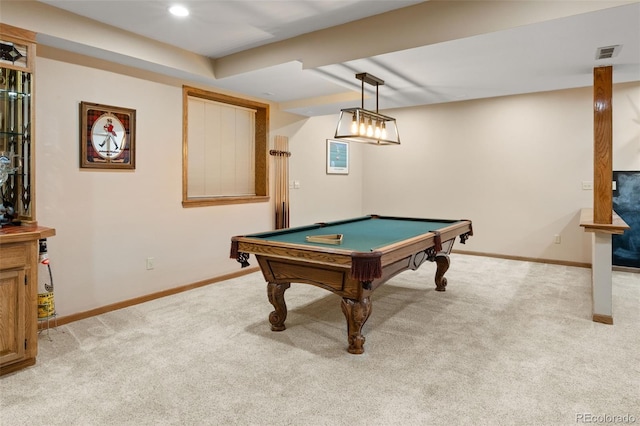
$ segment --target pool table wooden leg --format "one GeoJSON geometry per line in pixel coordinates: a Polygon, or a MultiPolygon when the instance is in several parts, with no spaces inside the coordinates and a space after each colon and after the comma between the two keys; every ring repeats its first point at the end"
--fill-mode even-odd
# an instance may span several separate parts
{"type": "Polygon", "coordinates": [[[275,283],[269,282],[267,285],[268,299],[275,309],[275,310],[270,313],[269,318],[271,325],[271,331],[282,331],[286,329],[284,322],[285,322],[287,315],[287,309],[284,297],[285,291],[290,287],[290,283],[275,283]]]}
{"type": "Polygon", "coordinates": [[[450,262],[449,255],[443,252],[441,252],[436,254],[435,259],[437,266],[435,277],[436,291],[446,291],[447,279],[443,276],[449,268],[450,262]]]}
{"type": "Polygon", "coordinates": [[[370,298],[367,296],[361,300],[357,300],[345,298],[342,299],[341,307],[347,321],[348,329],[348,344],[349,342],[348,352],[354,354],[362,354],[364,351],[364,346],[365,338],[361,333],[362,328],[370,315],[372,308],[370,298]]]}

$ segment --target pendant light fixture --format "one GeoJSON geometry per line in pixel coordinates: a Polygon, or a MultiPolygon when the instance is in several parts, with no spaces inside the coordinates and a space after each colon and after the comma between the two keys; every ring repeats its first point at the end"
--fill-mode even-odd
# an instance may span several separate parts
{"type": "Polygon", "coordinates": [[[361,107],[349,108],[341,110],[339,119],[335,134],[335,139],[346,139],[352,141],[381,145],[400,144],[400,141],[395,118],[380,114],[378,111],[378,86],[384,85],[384,81],[368,73],[359,73],[354,76],[361,81],[361,107]],[[375,112],[364,109],[364,83],[372,85],[376,87],[376,108],[375,112]]]}

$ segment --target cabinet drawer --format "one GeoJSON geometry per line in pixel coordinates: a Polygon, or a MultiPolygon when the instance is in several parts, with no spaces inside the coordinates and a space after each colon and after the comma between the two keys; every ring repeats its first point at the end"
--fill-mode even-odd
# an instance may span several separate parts
{"type": "Polygon", "coordinates": [[[0,246],[0,269],[6,269],[19,267],[23,267],[26,265],[28,257],[28,248],[27,244],[17,244],[13,245],[9,244],[0,246]]]}

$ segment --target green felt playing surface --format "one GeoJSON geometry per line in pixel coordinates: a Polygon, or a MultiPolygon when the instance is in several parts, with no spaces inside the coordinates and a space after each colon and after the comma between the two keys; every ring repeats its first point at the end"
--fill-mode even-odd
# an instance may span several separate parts
{"type": "Polygon", "coordinates": [[[366,252],[430,232],[437,231],[458,222],[458,221],[377,217],[366,217],[343,221],[327,223],[326,226],[314,225],[287,229],[279,231],[250,235],[248,237],[259,238],[270,241],[307,245],[354,251],[366,252]],[[305,238],[310,235],[343,234],[343,243],[338,245],[307,242],[305,238]]]}

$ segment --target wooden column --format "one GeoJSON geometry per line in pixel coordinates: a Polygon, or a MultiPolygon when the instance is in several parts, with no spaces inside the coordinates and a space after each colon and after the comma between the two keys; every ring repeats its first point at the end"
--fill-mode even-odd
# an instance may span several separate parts
{"type": "Polygon", "coordinates": [[[583,209],[580,222],[586,231],[593,232],[592,253],[592,275],[593,321],[608,324],[613,324],[612,302],[612,234],[621,234],[630,227],[613,211],[612,198],[612,76],[613,70],[611,66],[594,68],[594,180],[593,209],[583,209]]]}
{"type": "Polygon", "coordinates": [[[612,224],[612,66],[594,68],[594,197],[593,201],[594,215],[594,223],[612,224]]]}

